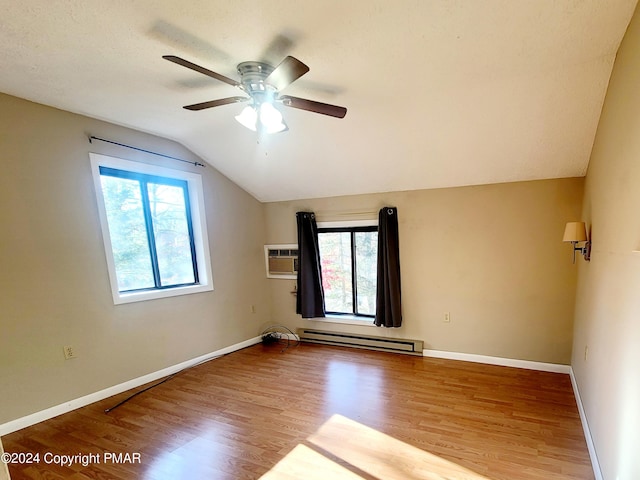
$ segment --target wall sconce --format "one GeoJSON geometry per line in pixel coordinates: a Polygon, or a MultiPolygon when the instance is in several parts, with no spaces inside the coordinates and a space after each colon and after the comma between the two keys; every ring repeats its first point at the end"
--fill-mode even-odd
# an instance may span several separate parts
{"type": "Polygon", "coordinates": [[[564,233],[563,242],[570,242],[573,246],[573,262],[575,265],[576,251],[579,251],[584,257],[586,261],[590,261],[591,242],[587,238],[585,222],[570,222],[566,224],[564,233]],[[584,247],[577,246],[580,242],[585,242],[584,247]]]}

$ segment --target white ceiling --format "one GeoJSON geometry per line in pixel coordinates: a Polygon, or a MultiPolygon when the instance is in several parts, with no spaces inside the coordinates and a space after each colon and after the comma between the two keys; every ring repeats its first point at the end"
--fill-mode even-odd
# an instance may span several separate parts
{"type": "Polygon", "coordinates": [[[23,98],[164,136],[181,142],[261,201],[268,201],[577,176],[584,176],[615,55],[638,0],[326,0],[320,1],[178,0],[0,0],[2,19],[0,26],[0,91],[23,98]],[[261,138],[232,119],[244,106],[238,103],[192,113],[181,106],[241,94],[237,89],[161,59],[164,54],[178,55],[236,80],[236,64],[249,60],[267,60],[274,64],[290,54],[310,66],[310,72],[285,89],[284,93],[348,107],[344,120],[282,107],[290,131],[261,138]]]}

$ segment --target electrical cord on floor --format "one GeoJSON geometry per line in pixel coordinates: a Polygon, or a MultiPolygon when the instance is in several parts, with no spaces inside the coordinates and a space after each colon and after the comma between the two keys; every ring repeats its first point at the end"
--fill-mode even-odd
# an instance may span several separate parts
{"type": "Polygon", "coordinates": [[[291,340],[289,335],[292,335],[296,342],[294,346],[298,346],[300,343],[300,337],[287,327],[280,325],[273,325],[266,328],[262,333],[262,342],[264,345],[268,345],[276,343],[284,343],[284,347],[281,351],[281,353],[288,349],[290,345],[291,340]],[[286,338],[286,342],[282,342],[282,338],[286,338]],[[280,332],[277,330],[285,330],[285,332],[280,332]]]}
{"type": "Polygon", "coordinates": [[[221,354],[189,366],[171,374],[162,380],[139,391],[134,393],[128,397],[111,407],[104,410],[105,413],[108,413],[112,411],[135,397],[143,393],[164,383],[187,370],[191,369],[197,366],[204,364],[208,362],[222,357],[227,354],[221,354]]]}

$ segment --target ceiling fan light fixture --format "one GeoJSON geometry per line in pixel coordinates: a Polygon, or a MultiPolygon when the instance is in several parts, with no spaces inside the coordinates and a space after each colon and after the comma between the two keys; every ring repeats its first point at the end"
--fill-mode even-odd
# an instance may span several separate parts
{"type": "Polygon", "coordinates": [[[258,106],[252,105],[246,106],[239,115],[235,116],[236,120],[245,127],[253,131],[259,130],[268,134],[277,133],[287,130],[288,128],[280,112],[271,103],[265,102],[258,106]]]}
{"type": "Polygon", "coordinates": [[[287,129],[287,127],[283,119],[282,113],[270,103],[266,102],[261,104],[259,118],[261,125],[268,134],[281,132],[287,129]]]}
{"type": "Polygon", "coordinates": [[[235,116],[235,119],[241,124],[252,131],[256,131],[256,126],[258,118],[258,114],[253,106],[246,106],[239,115],[235,116]]]}

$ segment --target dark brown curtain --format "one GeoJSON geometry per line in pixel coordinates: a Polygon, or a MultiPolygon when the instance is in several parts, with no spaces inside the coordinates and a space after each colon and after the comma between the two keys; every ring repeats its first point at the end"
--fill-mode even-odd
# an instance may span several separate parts
{"type": "Polygon", "coordinates": [[[400,327],[402,323],[401,300],[401,285],[399,251],[398,220],[396,207],[385,207],[379,211],[378,236],[376,317],[374,322],[375,326],[394,327],[400,327]]]}
{"type": "Polygon", "coordinates": [[[297,293],[296,312],[304,318],[324,317],[324,293],[322,285],[322,277],[318,241],[317,225],[314,212],[296,212],[297,221],[299,260],[297,283],[297,293]]]}

